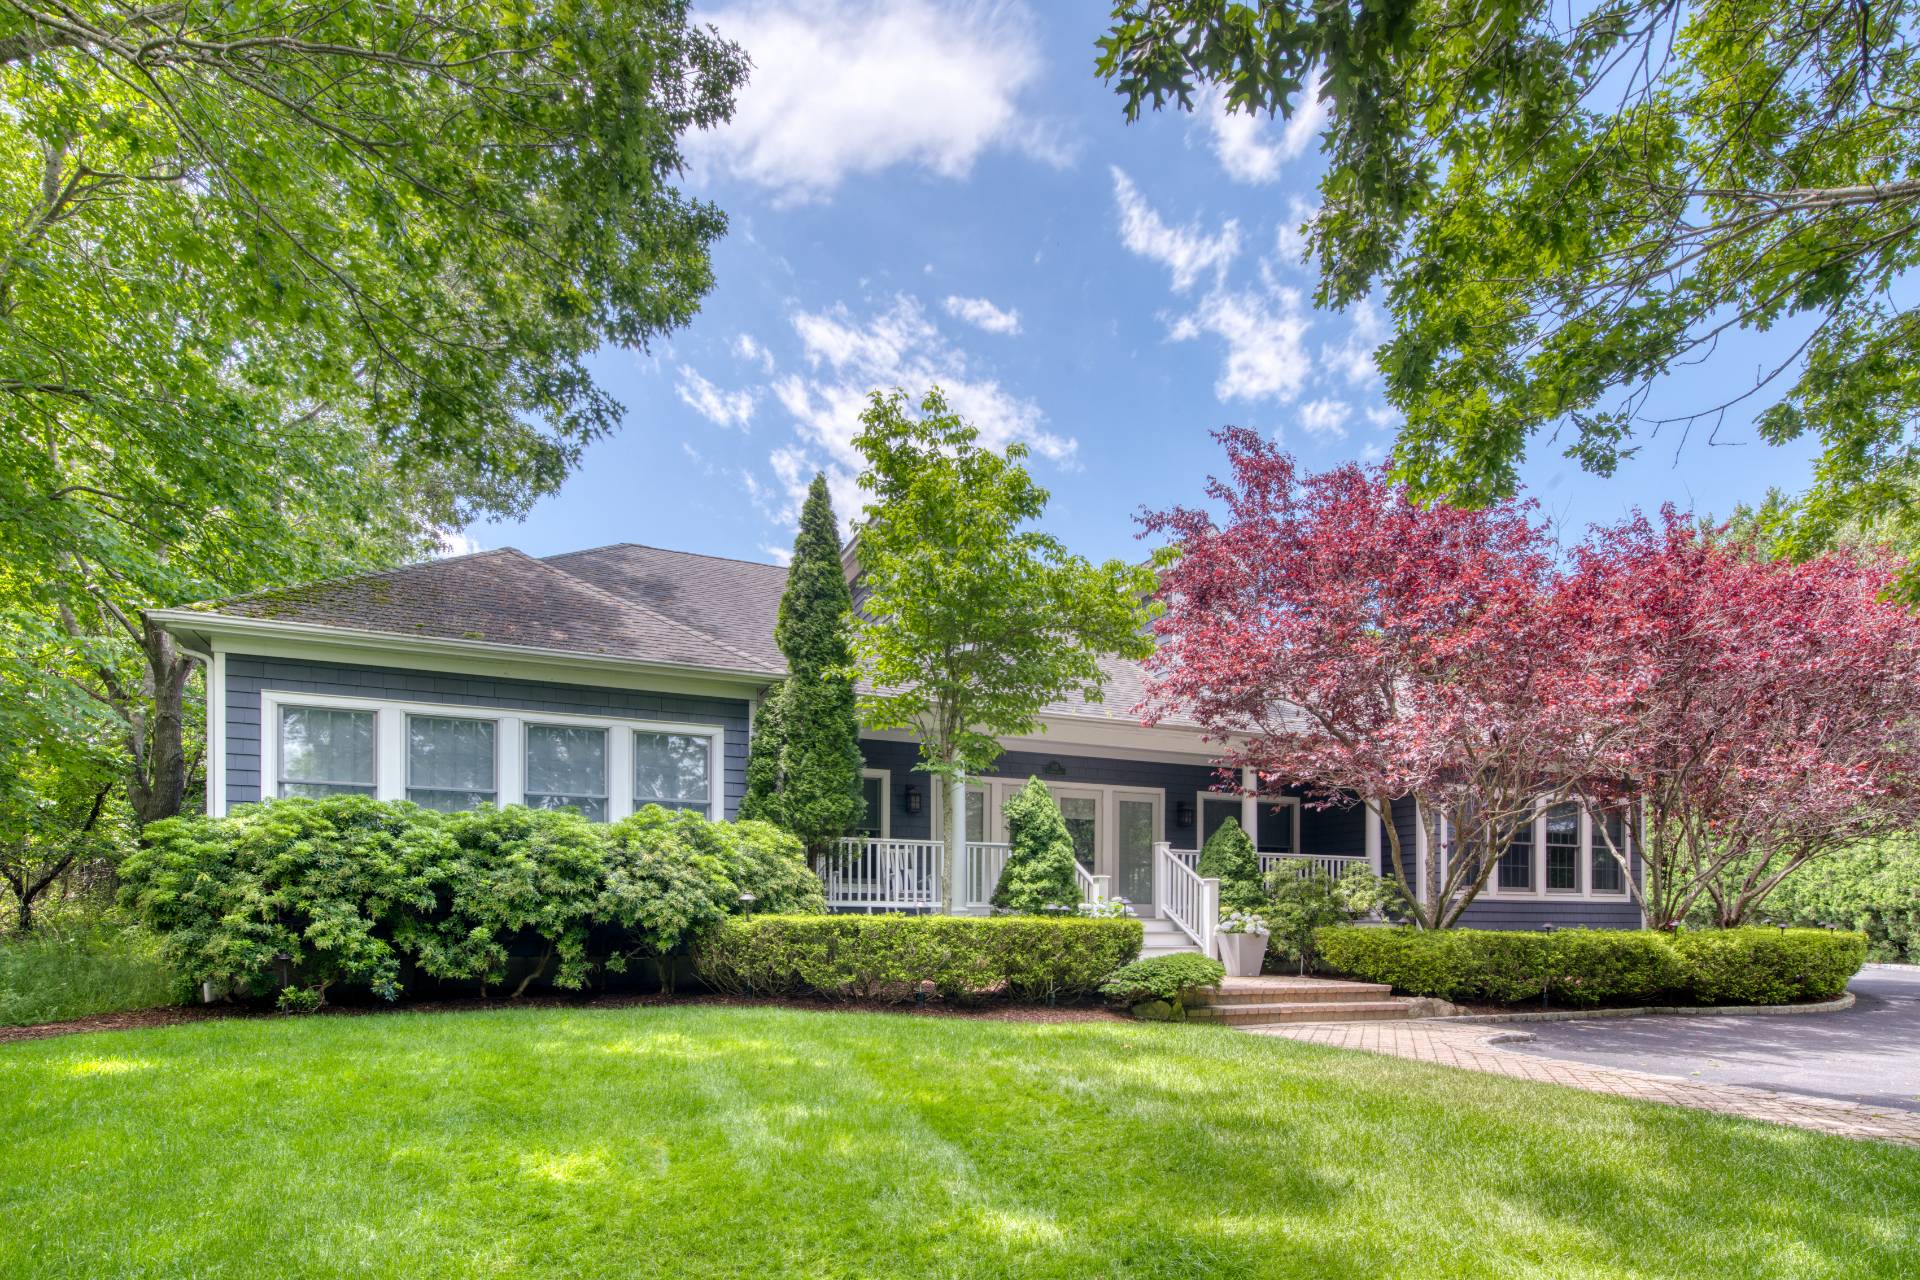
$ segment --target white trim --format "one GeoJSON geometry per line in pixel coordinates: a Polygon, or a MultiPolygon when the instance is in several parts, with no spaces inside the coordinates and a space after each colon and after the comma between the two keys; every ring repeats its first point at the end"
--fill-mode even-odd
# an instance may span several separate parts
{"type": "Polygon", "coordinates": [[[746,699],[781,678],[780,673],[679,666],[541,648],[429,637],[400,636],[302,624],[212,616],[188,610],[155,610],[148,614],[176,637],[203,635],[234,656],[316,661],[610,688],[621,688],[746,699]]]}
{"type": "MultiPolygon", "coordinates": [[[[1217,767],[1219,752],[1201,739],[1201,730],[1165,726],[1143,727],[1135,724],[1058,716],[1043,719],[1041,734],[997,738],[1004,751],[1044,755],[1068,755],[1091,758],[1136,760],[1173,765],[1217,767]]],[[[861,728],[862,739],[916,744],[920,740],[911,730],[861,728]]]]}
{"type": "Polygon", "coordinates": [[[868,779],[877,778],[881,780],[880,829],[877,838],[885,840],[891,839],[890,822],[892,802],[891,781],[891,770],[882,768],[863,768],[861,772],[863,782],[868,779]]]}
{"type": "Polygon", "coordinates": [[[1383,864],[1383,834],[1379,813],[1371,802],[1363,801],[1364,843],[1364,852],[1375,876],[1386,875],[1383,864]]]}
{"type": "MultiPolygon", "coordinates": [[[[1592,860],[1596,852],[1590,811],[1571,798],[1559,801],[1558,805],[1573,805],[1578,810],[1580,839],[1576,855],[1577,888],[1573,890],[1549,890],[1546,886],[1546,815],[1553,806],[1542,796],[1535,801],[1530,857],[1531,885],[1524,889],[1505,889],[1500,886],[1500,874],[1497,867],[1482,897],[1503,902],[1565,901],[1611,903],[1627,900],[1631,895],[1624,883],[1620,891],[1596,891],[1592,885],[1592,860]]],[[[1629,829],[1626,833],[1629,868],[1625,874],[1631,874],[1632,835],[1629,829]]],[[[1598,851],[1604,854],[1604,845],[1598,851]]]]}
{"type": "Polygon", "coordinates": [[[709,739],[709,797],[706,814],[715,821],[723,815],[725,799],[725,732],[723,726],[444,703],[322,694],[273,689],[261,691],[261,798],[276,799],[279,782],[280,708],[287,706],[311,706],[375,712],[375,760],[376,798],[401,801],[406,795],[406,717],[415,715],[494,721],[497,801],[502,805],[524,803],[524,727],[529,724],[601,728],[607,731],[608,821],[616,821],[634,812],[632,733],[666,733],[709,739]]]}
{"type": "Polygon", "coordinates": [[[226,653],[216,642],[212,652],[211,661],[205,669],[207,682],[206,701],[206,720],[207,813],[222,817],[227,811],[227,724],[226,653]]]}

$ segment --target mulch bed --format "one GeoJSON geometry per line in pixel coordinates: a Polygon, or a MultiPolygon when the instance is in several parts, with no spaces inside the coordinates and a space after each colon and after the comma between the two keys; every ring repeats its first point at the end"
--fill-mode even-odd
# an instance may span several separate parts
{"type": "Polygon", "coordinates": [[[670,996],[650,994],[580,998],[544,997],[439,1000],[397,1004],[330,1006],[311,1015],[284,1015],[269,1009],[225,1004],[151,1008],[27,1026],[0,1027],[0,1044],[95,1032],[155,1028],[208,1021],[238,1019],[278,1019],[303,1016],[348,1017],[386,1013],[445,1014],[516,1009],[614,1009],[661,1005],[713,1005],[729,1007],[778,1007],[823,1012],[833,1011],[1037,1023],[1131,1021],[1123,1015],[1098,1004],[1024,1005],[990,1002],[973,1005],[894,1003],[875,1001],[697,995],[670,996]]]}

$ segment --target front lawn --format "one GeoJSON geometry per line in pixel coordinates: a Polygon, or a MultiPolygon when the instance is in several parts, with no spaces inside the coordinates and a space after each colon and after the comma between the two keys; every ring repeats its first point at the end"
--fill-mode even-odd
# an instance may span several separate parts
{"type": "Polygon", "coordinates": [[[1092,1022],[1043,1024],[712,1005],[228,1021],[0,1046],[0,1276],[37,1276],[1490,1276],[1909,1276],[1920,1274],[1920,1153],[1210,1028],[1092,1022]]]}

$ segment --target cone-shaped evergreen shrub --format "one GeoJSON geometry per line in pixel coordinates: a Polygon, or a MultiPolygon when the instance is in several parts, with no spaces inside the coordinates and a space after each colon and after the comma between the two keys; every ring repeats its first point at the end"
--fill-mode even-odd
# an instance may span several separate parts
{"type": "Polygon", "coordinates": [[[786,746],[784,682],[772,686],[753,718],[746,773],[746,788],[736,816],[741,820],[764,821],[785,828],[780,792],[783,773],[783,754],[786,746]]]}
{"type": "Polygon", "coordinates": [[[1218,878],[1220,882],[1220,900],[1222,909],[1256,910],[1266,902],[1255,846],[1236,820],[1229,817],[1205,843],[1196,868],[1202,877],[1218,878]]]}
{"type": "Polygon", "coordinates": [[[1081,898],[1075,873],[1073,844],[1060,809],[1045,785],[1036,778],[1032,778],[1004,807],[1009,830],[1010,852],[991,902],[996,908],[1018,914],[1040,914],[1050,907],[1072,909],[1081,898]]]}

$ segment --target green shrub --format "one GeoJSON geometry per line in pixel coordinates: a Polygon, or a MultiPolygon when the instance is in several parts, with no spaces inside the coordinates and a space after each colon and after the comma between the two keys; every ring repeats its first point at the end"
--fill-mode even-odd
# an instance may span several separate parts
{"type": "Polygon", "coordinates": [[[1673,945],[1693,996],[1703,1004],[1776,1004],[1838,998],[1866,959],[1867,939],[1862,933],[1837,931],[1753,927],[1725,930],[1689,930],[1674,936],[1673,945]]]}
{"type": "Polygon", "coordinates": [[[1009,800],[1004,809],[1009,831],[1009,853],[991,901],[994,908],[1019,914],[1034,915],[1075,905],[1080,899],[1072,839],[1058,805],[1044,784],[1032,777],[1020,792],[1009,800]]]}
{"type": "Polygon", "coordinates": [[[332,983],[355,983],[394,999],[406,960],[428,977],[493,986],[505,980],[515,956],[533,945],[539,955],[514,994],[541,977],[564,989],[584,986],[598,968],[620,972],[631,954],[661,958],[754,901],[788,912],[824,911],[824,898],[795,838],[763,823],[712,823],[700,814],[649,807],[612,827],[590,823],[575,813],[512,807],[445,815],[357,796],[245,806],[226,819],[177,818],[148,827],[146,844],[122,866],[123,899],[163,936],[167,962],[181,972],[243,994],[265,995],[284,986],[288,967],[295,984],[323,996],[332,983]]]}
{"type": "Polygon", "coordinates": [[[714,990],[790,995],[805,992],[840,998],[899,1000],[913,998],[928,983],[943,998],[965,998],[1001,991],[1023,1000],[1090,993],[1117,967],[1138,953],[1143,933],[1139,920],[1098,920],[1077,918],[840,915],[832,916],[763,916],[728,920],[694,944],[694,971],[714,990]]]}
{"type": "Polygon", "coordinates": [[[1672,937],[1654,931],[1570,930],[1542,933],[1452,929],[1432,932],[1400,928],[1335,927],[1320,930],[1316,938],[1327,968],[1363,980],[1388,983],[1403,994],[1506,1004],[1541,999],[1564,1006],[1631,1005],[1665,1002],[1708,1004],[1772,1004],[1837,997],[1864,958],[1865,940],[1859,935],[1810,930],[1751,929],[1689,932],[1672,937]]]}
{"type": "Polygon", "coordinates": [[[1905,834],[1812,859],[1789,874],[1763,902],[1759,913],[1768,924],[1819,928],[1831,923],[1866,935],[1870,962],[1920,962],[1920,837],[1905,834]]]}
{"type": "Polygon", "coordinates": [[[1220,908],[1259,911],[1267,902],[1254,844],[1235,819],[1229,817],[1204,844],[1196,869],[1200,876],[1220,880],[1220,908]]]}
{"type": "Polygon", "coordinates": [[[1131,1005],[1151,1000],[1161,1000],[1178,1007],[1183,1005],[1186,994],[1197,989],[1217,987],[1226,973],[1224,966],[1217,960],[1194,953],[1176,953],[1135,960],[1110,974],[1100,988],[1101,992],[1119,1002],[1131,1005]]]}
{"type": "Polygon", "coordinates": [[[30,1025],[181,1003],[191,995],[191,986],[165,961],[161,937],[112,913],[82,917],[47,917],[30,934],[0,940],[0,1026],[30,1025]]]}

